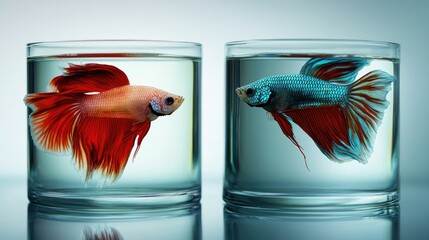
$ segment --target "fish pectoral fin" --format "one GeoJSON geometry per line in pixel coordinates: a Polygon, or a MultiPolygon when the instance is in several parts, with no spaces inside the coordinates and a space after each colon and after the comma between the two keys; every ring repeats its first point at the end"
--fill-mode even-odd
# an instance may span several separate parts
{"type": "Polygon", "coordinates": [[[301,129],[309,135],[321,151],[331,160],[341,162],[347,161],[355,157],[351,151],[349,151],[350,145],[348,133],[349,129],[341,107],[338,105],[333,105],[329,107],[318,107],[303,109],[285,110],[285,114],[291,118],[301,129]]]}
{"type": "Polygon", "coordinates": [[[279,113],[274,111],[270,113],[274,119],[279,125],[282,131],[289,140],[299,149],[304,158],[304,161],[307,169],[310,171],[307,164],[306,160],[306,156],[302,148],[295,138],[291,123],[289,122],[288,117],[283,113],[279,113]]]}
{"type": "Polygon", "coordinates": [[[129,133],[130,134],[127,134],[126,138],[130,138],[135,139],[137,136],[137,143],[135,151],[133,155],[133,160],[134,160],[140,148],[141,143],[143,139],[147,134],[150,128],[151,122],[152,121],[147,120],[146,121],[135,123],[137,124],[133,124],[133,125],[129,133]]]}
{"type": "Polygon", "coordinates": [[[268,111],[266,111],[266,118],[270,120],[274,120],[274,118],[272,113],[268,111]]]}
{"type": "Polygon", "coordinates": [[[369,60],[361,58],[312,58],[303,66],[300,73],[304,75],[311,76],[326,81],[345,84],[350,83],[354,81],[358,72],[365,66],[369,64],[369,60]]]}

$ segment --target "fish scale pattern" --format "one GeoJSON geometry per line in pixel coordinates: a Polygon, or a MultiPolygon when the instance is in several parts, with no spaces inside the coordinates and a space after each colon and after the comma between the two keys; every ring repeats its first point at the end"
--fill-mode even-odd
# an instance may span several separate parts
{"type": "Polygon", "coordinates": [[[347,103],[348,90],[348,86],[344,84],[334,84],[309,76],[299,74],[295,75],[281,75],[271,76],[261,80],[278,94],[285,94],[279,99],[283,99],[288,102],[288,107],[291,108],[320,107],[333,105],[337,104],[343,106],[347,103]]]}

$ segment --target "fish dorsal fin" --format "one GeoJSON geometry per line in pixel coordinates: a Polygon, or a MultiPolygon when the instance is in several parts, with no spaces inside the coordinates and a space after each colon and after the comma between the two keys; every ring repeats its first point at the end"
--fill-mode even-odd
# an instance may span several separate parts
{"type": "Polygon", "coordinates": [[[113,88],[129,85],[129,80],[124,72],[116,67],[111,65],[90,63],[88,64],[80,65],[70,64],[68,68],[65,68],[65,74],[56,77],[51,81],[50,85],[53,86],[56,91],[61,92],[74,92],[78,93],[97,92],[101,92],[109,90],[113,88]]]}
{"type": "Polygon", "coordinates": [[[315,77],[319,79],[337,83],[346,84],[350,83],[354,81],[358,72],[365,66],[369,64],[369,60],[361,58],[312,58],[303,66],[300,73],[304,75],[315,77]]]}

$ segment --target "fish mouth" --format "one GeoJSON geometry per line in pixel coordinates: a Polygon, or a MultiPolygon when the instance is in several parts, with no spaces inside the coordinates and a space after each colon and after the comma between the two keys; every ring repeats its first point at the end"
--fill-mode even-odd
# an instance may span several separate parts
{"type": "Polygon", "coordinates": [[[184,98],[185,97],[179,96],[178,96],[174,98],[176,103],[178,104],[178,107],[181,106],[182,102],[183,104],[184,98]]]}
{"type": "Polygon", "coordinates": [[[237,87],[235,91],[239,98],[240,97],[242,100],[244,96],[245,96],[244,89],[243,90],[240,86],[238,89],[237,87]]]}

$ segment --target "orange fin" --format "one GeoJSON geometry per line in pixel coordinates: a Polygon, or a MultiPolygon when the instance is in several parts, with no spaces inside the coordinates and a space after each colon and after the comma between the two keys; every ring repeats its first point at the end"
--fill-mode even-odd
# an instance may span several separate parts
{"type": "Polygon", "coordinates": [[[319,148],[329,159],[340,162],[357,158],[358,151],[351,151],[351,148],[348,135],[349,130],[343,113],[341,107],[337,105],[334,105],[330,107],[323,107],[288,110],[284,114],[288,116],[310,136],[319,148]]]}
{"type": "Polygon", "coordinates": [[[29,122],[31,133],[35,143],[42,149],[57,152],[62,152],[66,151],[70,148],[71,144],[74,127],[80,118],[81,112],[79,106],[79,98],[74,95],[65,95],[57,93],[40,93],[36,94],[28,94],[24,100],[25,104],[33,109],[33,111],[30,115],[29,122]]]}
{"type": "Polygon", "coordinates": [[[62,92],[87,93],[90,92],[101,92],[130,84],[126,74],[121,70],[114,66],[110,65],[90,63],[91,64],[79,65],[70,64],[68,68],[65,68],[65,74],[54,78],[51,82],[50,85],[54,87],[55,91],[62,92]]]}
{"type": "Polygon", "coordinates": [[[88,117],[83,119],[76,125],[76,129],[74,134],[72,147],[73,155],[77,162],[80,168],[86,167],[86,180],[89,180],[94,172],[100,170],[103,176],[115,180],[119,177],[126,165],[137,137],[137,146],[133,157],[135,157],[142,141],[149,130],[150,126],[150,121],[145,121],[141,123],[135,124],[135,121],[127,119],[119,119],[97,118],[88,117]]]}
{"type": "Polygon", "coordinates": [[[72,65],[66,69],[66,74],[55,78],[50,82],[57,92],[29,94],[24,98],[25,104],[33,109],[29,119],[31,131],[35,144],[44,150],[55,152],[63,152],[71,149],[76,162],[80,168],[86,167],[86,180],[89,180],[95,171],[101,171],[103,176],[116,180],[124,169],[137,137],[137,144],[134,156],[135,157],[142,141],[151,127],[149,120],[137,124],[135,120],[127,119],[117,119],[88,117],[82,110],[81,102],[87,92],[100,92],[130,84],[127,78],[122,71],[112,65],[92,64],[72,65]]]}

